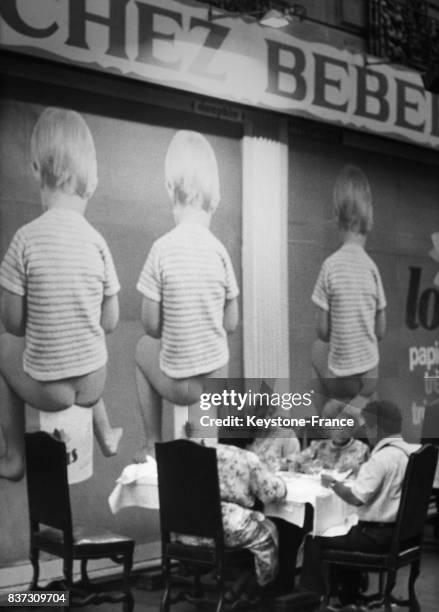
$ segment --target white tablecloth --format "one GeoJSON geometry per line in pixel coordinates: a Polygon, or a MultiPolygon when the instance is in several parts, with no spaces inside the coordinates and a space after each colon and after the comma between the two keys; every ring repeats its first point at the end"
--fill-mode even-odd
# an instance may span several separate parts
{"type": "Polygon", "coordinates": [[[267,504],[265,508],[265,515],[278,517],[302,527],[304,523],[305,513],[305,504],[310,503],[314,508],[313,535],[326,536],[334,536],[346,534],[352,526],[358,522],[358,517],[355,507],[344,502],[333,490],[323,487],[320,483],[320,476],[312,476],[289,473],[283,473],[282,476],[287,484],[287,496],[285,501],[267,504]]]}
{"type": "Polygon", "coordinates": [[[133,506],[155,509],[159,508],[157,473],[157,466],[155,461],[150,457],[147,463],[128,465],[117,480],[116,485],[109,498],[109,505],[114,514],[123,508],[133,506]]]}
{"type": "MultiPolygon", "coordinates": [[[[358,517],[354,507],[347,504],[331,490],[321,486],[319,477],[312,477],[285,472],[281,474],[287,485],[287,497],[283,502],[266,504],[265,510],[266,516],[273,516],[282,518],[299,526],[303,526],[305,514],[305,504],[310,503],[314,509],[313,535],[323,535],[327,536],[342,535],[348,532],[351,526],[357,523],[358,517]]],[[[150,459],[148,463],[128,465],[117,480],[116,486],[109,498],[109,505],[114,514],[123,508],[134,506],[152,509],[159,509],[157,478],[157,469],[155,461],[150,459]]]]}

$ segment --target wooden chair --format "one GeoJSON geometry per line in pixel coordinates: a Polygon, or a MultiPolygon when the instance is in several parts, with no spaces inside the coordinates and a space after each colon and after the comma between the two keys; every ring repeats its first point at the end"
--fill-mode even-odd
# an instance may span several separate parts
{"type": "MultiPolygon", "coordinates": [[[[425,412],[422,430],[422,436],[421,440],[423,444],[431,444],[439,449],[439,400],[436,400],[425,407],[425,412]]],[[[439,487],[434,487],[432,490],[432,495],[430,501],[430,507],[435,508],[435,512],[433,512],[433,534],[436,546],[438,545],[439,541],[439,487]]]]}
{"type": "Polygon", "coordinates": [[[45,432],[26,434],[26,460],[28,497],[30,524],[30,558],[34,572],[30,590],[38,590],[39,566],[39,550],[44,551],[63,559],[63,570],[67,589],[71,594],[71,599],[80,594],[80,599],[73,601],[76,606],[107,602],[114,603],[123,602],[123,612],[131,612],[134,607],[134,600],[130,590],[129,577],[133,561],[134,541],[127,537],[104,531],[97,532],[89,531],[80,527],[73,529],[67,472],[66,445],[45,432]],[[120,594],[92,591],[93,586],[87,575],[87,560],[109,558],[116,563],[123,564],[123,588],[120,594]],[[81,591],[75,591],[73,583],[73,561],[77,559],[81,560],[81,591]]]}
{"type": "Polygon", "coordinates": [[[166,585],[160,608],[161,612],[167,612],[172,604],[183,599],[191,600],[190,592],[186,589],[178,593],[176,597],[171,598],[172,579],[171,564],[175,559],[190,570],[193,581],[192,594],[200,603],[204,602],[200,574],[213,568],[219,593],[216,603],[216,612],[223,610],[225,590],[225,569],[232,566],[252,563],[252,554],[245,549],[225,548],[221,509],[218,471],[215,449],[202,446],[187,440],[176,440],[170,442],[156,443],[156,453],[158,476],[163,569],[166,585]],[[174,533],[212,539],[213,546],[196,546],[179,543],[173,537],[174,533]]]}
{"type": "MultiPolygon", "coordinates": [[[[383,600],[385,611],[391,612],[391,604],[395,601],[398,605],[409,606],[411,612],[419,612],[420,608],[415,591],[415,582],[420,572],[421,545],[438,453],[437,449],[430,445],[425,445],[410,456],[402,488],[401,499],[391,542],[390,548],[387,552],[374,554],[346,550],[324,549],[322,558],[327,585],[327,593],[329,594],[329,584],[330,566],[335,565],[358,569],[363,572],[375,572],[386,575],[384,593],[380,592],[380,596],[383,600]],[[392,598],[391,594],[396,581],[397,571],[400,567],[411,564],[408,587],[409,593],[409,599],[403,601],[392,598]]],[[[325,599],[327,605],[329,596],[325,599]]]]}

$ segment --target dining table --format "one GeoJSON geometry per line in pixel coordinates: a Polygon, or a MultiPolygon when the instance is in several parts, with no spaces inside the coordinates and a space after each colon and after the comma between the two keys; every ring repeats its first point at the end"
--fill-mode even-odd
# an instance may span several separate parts
{"type": "MultiPolygon", "coordinates": [[[[286,497],[282,500],[269,503],[264,506],[264,511],[267,517],[277,517],[300,527],[304,526],[307,503],[313,508],[311,534],[315,536],[324,536],[328,537],[344,535],[358,522],[358,514],[355,507],[347,503],[338,496],[333,489],[326,488],[321,483],[321,473],[303,474],[292,472],[282,472],[278,474],[285,480],[287,491],[286,497]]],[[[350,480],[345,480],[344,484],[349,485],[350,480]]]]}
{"type": "MultiPolygon", "coordinates": [[[[305,514],[307,503],[313,508],[313,520],[312,535],[326,536],[345,535],[351,527],[357,523],[358,517],[355,507],[346,503],[332,490],[322,486],[320,480],[320,474],[300,474],[292,472],[280,472],[279,476],[286,482],[287,494],[283,500],[269,503],[264,506],[265,516],[281,518],[290,523],[303,527],[305,519],[305,514]]],[[[115,487],[109,497],[109,504],[113,514],[124,508],[135,506],[153,510],[159,510],[159,500],[156,462],[153,458],[149,458],[147,463],[127,465],[117,480],[115,487]]]]}

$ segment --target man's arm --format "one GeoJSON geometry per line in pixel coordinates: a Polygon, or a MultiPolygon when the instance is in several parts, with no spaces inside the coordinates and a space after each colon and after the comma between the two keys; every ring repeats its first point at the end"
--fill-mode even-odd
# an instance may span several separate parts
{"type": "Polygon", "coordinates": [[[356,497],[352,492],[350,488],[342,483],[337,481],[336,480],[332,488],[333,488],[334,492],[346,502],[351,505],[356,506],[360,506],[364,503],[356,497]]]}
{"type": "Polygon", "coordinates": [[[323,486],[333,489],[336,494],[347,503],[354,506],[360,506],[364,503],[354,495],[349,487],[338,481],[332,477],[324,474],[321,477],[321,481],[323,486]]]}
{"type": "Polygon", "coordinates": [[[20,337],[25,336],[26,316],[26,295],[21,296],[13,293],[3,288],[0,297],[0,317],[7,332],[20,337]]]}
{"type": "Polygon", "coordinates": [[[336,494],[348,503],[355,506],[370,505],[375,497],[378,491],[380,491],[389,469],[389,457],[384,453],[380,452],[372,455],[366,462],[362,464],[355,480],[353,480],[349,487],[335,480],[332,476],[326,475],[322,475],[321,480],[323,486],[333,488],[336,494]]]}

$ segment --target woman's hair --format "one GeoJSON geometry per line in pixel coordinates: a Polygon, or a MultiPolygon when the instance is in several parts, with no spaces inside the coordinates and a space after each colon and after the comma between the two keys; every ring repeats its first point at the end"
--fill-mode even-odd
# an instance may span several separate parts
{"type": "Polygon", "coordinates": [[[165,180],[172,199],[175,204],[186,205],[191,205],[196,198],[200,198],[203,209],[208,212],[213,212],[216,208],[220,199],[219,186],[219,179],[217,161],[212,147],[206,138],[199,133],[193,131],[181,130],[175,134],[168,148],[165,161],[165,180]]]}
{"type": "Polygon", "coordinates": [[[368,180],[363,172],[357,167],[350,165],[346,165],[341,171],[337,178],[334,188],[333,197],[336,217],[338,221],[338,225],[341,230],[350,231],[361,234],[366,234],[371,231],[373,223],[373,217],[372,198],[370,186],[368,180]]]}
{"type": "Polygon", "coordinates": [[[97,166],[96,153],[93,139],[87,124],[80,114],[74,111],[57,108],[47,108],[40,116],[34,128],[31,139],[31,158],[34,169],[39,175],[41,188],[46,188],[53,191],[58,190],[74,194],[86,199],[90,198],[96,189],[97,181],[97,166]]]}

